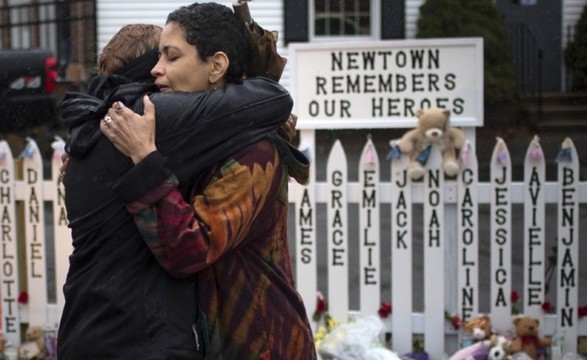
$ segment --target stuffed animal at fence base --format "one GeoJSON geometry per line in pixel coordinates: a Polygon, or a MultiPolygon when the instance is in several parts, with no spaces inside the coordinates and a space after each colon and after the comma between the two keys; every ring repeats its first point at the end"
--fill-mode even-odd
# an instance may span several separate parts
{"type": "Polygon", "coordinates": [[[491,344],[489,341],[492,335],[492,329],[489,315],[484,314],[468,320],[463,324],[463,329],[467,335],[472,336],[473,343],[461,349],[451,356],[449,360],[487,360],[488,354],[491,344]]]}
{"type": "Polygon", "coordinates": [[[490,339],[493,333],[492,329],[490,316],[486,314],[482,314],[478,316],[468,320],[463,324],[463,328],[465,332],[469,333],[474,339],[478,340],[485,340],[490,339]]]}
{"type": "Polygon", "coordinates": [[[543,338],[539,337],[539,320],[535,318],[527,316],[521,316],[514,319],[513,323],[515,327],[515,334],[510,349],[511,353],[520,352],[525,352],[531,359],[536,360],[545,359],[546,347],[551,346],[551,340],[547,338],[543,338]]]}
{"type": "Polygon", "coordinates": [[[25,336],[25,341],[19,348],[19,359],[41,360],[45,359],[46,350],[45,345],[44,337],[44,333],[43,329],[39,326],[29,326],[26,331],[25,336]]]}
{"type": "Polygon", "coordinates": [[[511,347],[511,341],[503,336],[496,335],[492,335],[490,340],[491,346],[488,352],[487,360],[510,360],[513,358],[509,355],[511,347]]]}
{"type": "Polygon", "coordinates": [[[459,350],[450,357],[449,360],[487,360],[489,351],[491,345],[489,340],[483,340],[475,343],[459,350]]]}
{"type": "Polygon", "coordinates": [[[418,127],[409,131],[403,135],[399,142],[399,148],[401,152],[409,154],[410,158],[410,163],[408,167],[408,175],[415,180],[419,179],[425,174],[424,165],[427,159],[422,156],[429,146],[435,144],[439,146],[442,154],[443,164],[443,169],[448,176],[454,176],[458,174],[459,166],[456,155],[456,150],[461,149],[466,141],[466,134],[461,130],[450,126],[450,111],[445,109],[435,108],[424,110],[418,110],[416,115],[418,119],[418,127]]]}

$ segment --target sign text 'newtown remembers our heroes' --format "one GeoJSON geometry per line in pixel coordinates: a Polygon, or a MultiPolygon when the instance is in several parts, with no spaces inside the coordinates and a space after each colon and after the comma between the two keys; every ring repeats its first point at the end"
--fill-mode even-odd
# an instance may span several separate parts
{"type": "Polygon", "coordinates": [[[480,51],[474,46],[449,46],[441,42],[437,46],[432,40],[417,46],[418,42],[413,39],[410,46],[400,42],[378,42],[373,46],[325,48],[309,51],[300,51],[296,52],[297,111],[302,119],[352,119],[413,118],[417,110],[433,107],[447,108],[454,117],[476,118],[482,97],[482,70],[478,69],[480,51]]]}

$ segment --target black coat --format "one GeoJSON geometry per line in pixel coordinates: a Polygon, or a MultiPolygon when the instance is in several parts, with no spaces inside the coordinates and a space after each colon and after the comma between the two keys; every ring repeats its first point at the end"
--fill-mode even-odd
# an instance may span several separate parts
{"type": "MultiPolygon", "coordinates": [[[[199,359],[198,346],[202,346],[202,339],[197,326],[198,312],[195,278],[175,279],[168,276],[149,251],[123,203],[112,190],[114,183],[133,166],[131,161],[116,150],[109,140],[99,133],[99,122],[113,101],[121,100],[141,112],[143,94],[154,89],[149,85],[131,84],[115,77],[96,79],[90,88],[94,96],[68,93],[61,107],[62,118],[72,131],[67,146],[72,155],[64,180],[69,225],[72,231],[74,251],[70,258],[70,268],[64,288],[65,306],[58,333],[58,356],[60,360],[105,359],[199,359]]],[[[241,84],[229,84],[224,89],[197,94],[159,93],[150,95],[156,107],[157,130],[156,138],[159,151],[169,157],[170,168],[186,186],[182,188],[185,195],[203,170],[237,150],[277,131],[291,111],[292,101],[288,93],[275,82],[265,79],[250,79],[241,84]]]]}

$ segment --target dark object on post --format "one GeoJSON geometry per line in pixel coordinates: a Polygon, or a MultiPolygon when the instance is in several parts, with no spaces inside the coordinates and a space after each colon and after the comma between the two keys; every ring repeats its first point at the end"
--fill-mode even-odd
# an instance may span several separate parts
{"type": "Polygon", "coordinates": [[[278,54],[276,46],[278,38],[278,31],[267,31],[257,24],[253,19],[250,13],[248,5],[248,0],[236,0],[233,4],[233,8],[238,17],[243,21],[249,30],[249,38],[251,46],[251,56],[248,66],[247,76],[251,77],[256,76],[264,76],[279,82],[287,60],[278,54]]]}
{"type": "Polygon", "coordinates": [[[56,68],[57,62],[51,51],[38,49],[15,50],[11,49],[0,49],[0,101],[0,132],[15,132],[23,130],[42,124],[52,125],[56,119],[57,113],[56,84],[57,73],[56,68]]]}

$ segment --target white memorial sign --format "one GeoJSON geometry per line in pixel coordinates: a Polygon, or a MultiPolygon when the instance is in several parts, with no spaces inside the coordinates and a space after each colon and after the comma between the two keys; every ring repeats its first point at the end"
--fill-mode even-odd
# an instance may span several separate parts
{"type": "Polygon", "coordinates": [[[437,107],[450,109],[453,126],[483,126],[483,42],[481,38],[458,38],[449,39],[404,40],[371,42],[326,44],[317,43],[289,45],[292,52],[291,60],[294,76],[291,84],[295,102],[294,112],[299,116],[297,127],[303,129],[412,127],[416,122],[415,114],[418,109],[437,107]]]}

